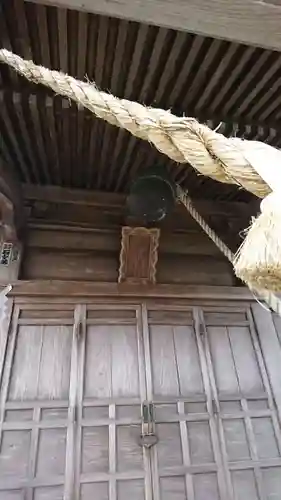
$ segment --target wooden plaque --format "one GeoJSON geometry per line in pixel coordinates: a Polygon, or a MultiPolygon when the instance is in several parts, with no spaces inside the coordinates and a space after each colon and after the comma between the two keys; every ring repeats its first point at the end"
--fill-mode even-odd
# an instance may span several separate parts
{"type": "Polygon", "coordinates": [[[149,229],[142,227],[126,227],[128,226],[122,228],[122,234],[120,258],[119,279],[119,283],[148,284],[156,284],[156,268],[158,257],[158,250],[160,231],[159,229],[149,229]]]}

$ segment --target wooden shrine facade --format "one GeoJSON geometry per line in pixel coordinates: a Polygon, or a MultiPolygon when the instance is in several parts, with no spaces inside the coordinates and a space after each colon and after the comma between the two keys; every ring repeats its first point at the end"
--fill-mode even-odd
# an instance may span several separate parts
{"type": "MultiPolygon", "coordinates": [[[[230,264],[179,203],[168,217],[153,227],[145,227],[127,210],[126,197],[131,183],[142,169],[161,163],[183,188],[187,189],[198,211],[233,251],[240,246],[242,233],[259,209],[258,199],[236,186],[224,185],[196,175],[190,165],[176,165],[146,143],[94,118],[89,112],[24,80],[6,66],[0,64],[0,287],[13,287],[0,304],[0,500],[240,500],[277,500],[281,499],[281,318],[265,310],[235,277],[230,264]]],[[[280,148],[281,87],[281,9],[279,1],[173,0],[142,1],[128,0],[46,0],[42,1],[2,0],[0,7],[0,45],[49,68],[62,70],[77,78],[94,80],[99,87],[121,97],[198,118],[225,134],[263,141],[280,148]]]]}

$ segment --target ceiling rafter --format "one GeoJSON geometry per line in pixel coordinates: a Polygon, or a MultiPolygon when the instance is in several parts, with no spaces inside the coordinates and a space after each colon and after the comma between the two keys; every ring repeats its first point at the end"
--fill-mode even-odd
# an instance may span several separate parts
{"type": "MultiPolygon", "coordinates": [[[[281,99],[279,95],[281,76],[281,54],[276,52],[159,27],[62,8],[18,0],[2,1],[0,15],[0,45],[49,68],[59,69],[81,79],[86,78],[94,80],[99,87],[118,96],[168,110],[178,115],[194,116],[214,129],[220,124],[219,131],[227,136],[237,135],[246,139],[262,140],[277,147],[281,144],[280,124],[281,114],[281,99]]],[[[234,200],[247,200],[252,196],[233,186],[220,184],[197,175],[191,167],[174,163],[146,143],[93,117],[88,110],[81,108],[41,86],[37,86],[18,76],[6,66],[0,64],[0,152],[6,160],[13,164],[23,182],[120,192],[126,191],[131,180],[141,168],[160,162],[172,172],[176,180],[189,189],[192,196],[234,200]]]]}

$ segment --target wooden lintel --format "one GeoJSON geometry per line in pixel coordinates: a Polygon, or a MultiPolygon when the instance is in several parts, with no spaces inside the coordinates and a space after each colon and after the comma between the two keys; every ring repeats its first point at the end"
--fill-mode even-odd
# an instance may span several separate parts
{"type": "Polygon", "coordinates": [[[281,4],[279,0],[211,0],[130,0],[25,0],[66,8],[74,9],[114,17],[162,26],[169,28],[201,34],[207,36],[263,47],[281,51],[281,4]]]}
{"type": "MultiPolygon", "coordinates": [[[[28,185],[24,183],[23,188],[23,194],[26,201],[35,201],[50,203],[87,205],[94,207],[113,209],[124,207],[126,198],[124,194],[114,193],[109,193],[94,191],[74,189],[51,186],[28,185]]],[[[255,201],[250,203],[238,202],[216,201],[198,199],[196,202],[196,207],[200,213],[206,214],[223,215],[228,216],[232,214],[246,217],[257,214],[258,202],[255,201]]],[[[181,211],[182,209],[179,205],[181,211]]]]}
{"type": "MultiPolygon", "coordinates": [[[[162,284],[146,286],[127,284],[89,282],[63,281],[58,280],[52,281],[43,281],[39,280],[31,281],[22,280],[11,282],[12,290],[8,296],[17,296],[50,297],[62,298],[66,297],[73,298],[91,297],[93,296],[110,299],[119,298],[129,298],[136,299],[140,298],[177,299],[191,299],[230,300],[237,301],[248,300],[253,301],[254,299],[250,291],[245,287],[179,285],[162,284]]],[[[7,282],[0,282],[0,287],[6,286],[7,282]]]]}

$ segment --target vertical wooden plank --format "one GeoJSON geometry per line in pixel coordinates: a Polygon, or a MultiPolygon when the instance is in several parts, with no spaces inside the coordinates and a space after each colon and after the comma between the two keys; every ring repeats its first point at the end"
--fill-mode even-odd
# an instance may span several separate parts
{"type": "MultiPolygon", "coordinates": [[[[111,475],[109,482],[109,500],[117,500],[116,482],[116,478],[114,477],[116,473],[116,423],[110,423],[109,426],[109,471],[111,475]]],[[[109,418],[115,420],[116,416],[116,409],[115,404],[109,404],[109,418]]]]}
{"type": "MultiPolygon", "coordinates": [[[[30,478],[34,478],[36,473],[36,464],[38,445],[39,431],[38,424],[40,420],[40,408],[36,407],[33,411],[33,425],[31,437],[30,455],[29,460],[28,474],[30,478]]],[[[33,500],[33,488],[28,488],[27,492],[27,496],[26,500],[33,500]]]]}
{"type": "Polygon", "coordinates": [[[75,455],[75,468],[74,481],[75,485],[74,492],[74,497],[78,499],[80,496],[80,481],[81,459],[82,435],[83,402],[84,382],[85,355],[86,337],[87,332],[86,319],[86,315],[87,313],[85,305],[81,305],[81,310],[80,319],[81,323],[80,336],[80,340],[78,348],[78,356],[77,395],[77,425],[75,455]]]}
{"type": "Polygon", "coordinates": [[[13,362],[11,377],[11,381],[9,389],[9,400],[35,400],[38,395],[38,382],[40,374],[40,365],[44,332],[44,326],[26,325],[20,325],[18,329],[17,338],[17,345],[13,362]]]}
{"type": "Polygon", "coordinates": [[[264,389],[260,372],[249,329],[248,327],[231,326],[227,328],[234,365],[237,374],[237,378],[241,394],[246,395],[255,392],[262,392],[264,389]]]}
{"type": "Polygon", "coordinates": [[[1,388],[2,379],[4,368],[6,354],[10,327],[14,302],[12,298],[8,298],[5,307],[6,307],[5,316],[4,318],[0,312],[1,319],[0,317],[0,386],[1,388]]]}
{"type": "Polygon", "coordinates": [[[5,363],[5,367],[2,382],[0,389],[0,445],[1,447],[2,435],[2,427],[5,415],[5,404],[8,396],[10,380],[12,369],[14,354],[16,345],[16,341],[18,326],[18,320],[20,311],[18,306],[16,306],[13,313],[12,320],[10,341],[9,342],[5,363]]]}
{"type": "Polygon", "coordinates": [[[222,425],[218,415],[214,415],[214,403],[218,411],[219,407],[219,402],[214,373],[212,367],[212,360],[208,340],[207,331],[202,310],[196,307],[194,310],[194,323],[202,370],[203,376],[203,381],[207,397],[207,407],[210,418],[210,426],[215,458],[218,465],[218,481],[220,493],[223,498],[233,499],[233,493],[230,476],[227,466],[227,462],[226,445],[222,425]]]}
{"type": "MultiPolygon", "coordinates": [[[[186,422],[182,420],[180,422],[180,430],[182,446],[183,460],[184,465],[187,469],[191,465],[190,456],[189,443],[187,431],[186,422]]],[[[188,500],[195,500],[195,496],[192,475],[187,472],[185,476],[187,496],[188,496],[188,500]]],[[[184,402],[178,402],[177,407],[178,405],[178,411],[179,415],[183,415],[185,413],[184,402]]]]}
{"type": "Polygon", "coordinates": [[[139,397],[138,363],[137,342],[136,328],[135,325],[115,325],[109,327],[111,335],[111,347],[112,393],[113,397],[139,397]]]}
{"type": "Polygon", "coordinates": [[[173,331],[174,347],[178,371],[179,385],[181,397],[182,396],[193,394],[203,394],[203,384],[198,351],[194,330],[191,326],[174,326],[173,331]]]}
{"type": "Polygon", "coordinates": [[[250,332],[255,350],[260,369],[263,382],[267,395],[268,400],[268,404],[272,414],[272,420],[276,438],[280,455],[281,457],[281,435],[280,426],[277,418],[272,390],[270,384],[268,377],[268,373],[264,362],[263,355],[259,343],[251,310],[247,310],[247,315],[249,322],[249,326],[250,332]]]}
{"type": "Polygon", "coordinates": [[[153,398],[152,372],[151,360],[150,345],[150,337],[149,332],[148,317],[146,304],[143,303],[141,307],[142,311],[142,321],[143,333],[144,347],[145,365],[146,383],[147,393],[147,397],[150,402],[153,398]]]}
{"type": "Polygon", "coordinates": [[[278,411],[279,420],[281,421],[281,385],[280,381],[281,377],[281,347],[276,332],[271,314],[263,309],[259,304],[253,304],[252,309],[254,321],[266,366],[273,393],[278,411]]]}
{"type": "MultiPolygon", "coordinates": [[[[248,440],[250,447],[250,451],[252,460],[257,463],[259,459],[256,442],[251,419],[248,414],[248,407],[247,400],[243,399],[241,401],[242,408],[245,413],[245,422],[248,440]]],[[[265,496],[263,492],[262,479],[261,471],[258,466],[254,466],[254,473],[258,492],[259,500],[266,500],[265,496]]]]}
{"type": "MultiPolygon", "coordinates": [[[[147,398],[149,401],[153,401],[153,394],[152,371],[150,341],[147,307],[144,302],[141,307],[142,311],[142,321],[143,333],[144,347],[145,369],[146,376],[147,398]]],[[[150,493],[148,499],[149,500],[153,497],[153,500],[160,500],[159,472],[158,471],[157,449],[154,445],[150,451],[151,471],[151,481],[153,492],[153,496],[151,492],[150,493]]]]}
{"type": "Polygon", "coordinates": [[[75,455],[76,451],[75,442],[76,414],[78,373],[78,347],[81,319],[81,305],[76,305],[74,313],[74,321],[72,341],[71,366],[70,378],[69,395],[68,421],[67,434],[65,474],[64,500],[72,500],[74,488],[74,473],[75,455]]]}
{"type": "Polygon", "coordinates": [[[111,365],[111,350],[110,339],[107,326],[101,325],[89,325],[87,328],[85,364],[85,392],[84,397],[108,398],[112,397],[111,365]]]}
{"type": "MultiPolygon", "coordinates": [[[[145,315],[145,311],[142,306],[138,306],[136,310],[137,331],[138,351],[139,373],[140,389],[140,393],[141,401],[144,401],[148,399],[147,385],[145,356],[144,351],[144,328],[147,327],[147,319],[145,315]]],[[[145,475],[145,500],[152,500],[152,492],[151,488],[152,482],[151,455],[150,451],[143,446],[143,455],[145,475]]],[[[151,377],[151,371],[150,374],[151,377]]],[[[140,410],[141,413],[141,407],[140,410]]]]}
{"type": "Polygon", "coordinates": [[[215,379],[215,383],[220,394],[233,394],[238,393],[238,383],[232,356],[226,327],[222,326],[216,327],[208,327],[208,341],[213,363],[213,367],[215,379]]]}
{"type": "Polygon", "coordinates": [[[153,382],[153,390],[154,396],[173,396],[175,397],[180,395],[179,386],[179,381],[176,358],[172,327],[164,325],[150,325],[150,343],[152,364],[153,382]]]}
{"type": "Polygon", "coordinates": [[[69,392],[69,385],[71,342],[71,331],[68,326],[60,325],[46,325],[43,327],[43,342],[42,351],[40,359],[40,374],[38,384],[37,397],[41,399],[67,399],[69,392]]]}

